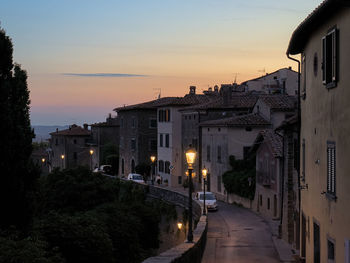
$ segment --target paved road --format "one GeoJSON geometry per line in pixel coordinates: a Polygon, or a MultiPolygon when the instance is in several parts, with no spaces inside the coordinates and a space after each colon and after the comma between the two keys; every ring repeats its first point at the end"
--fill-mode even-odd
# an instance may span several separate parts
{"type": "Polygon", "coordinates": [[[278,255],[274,247],[270,230],[267,224],[259,217],[247,209],[219,202],[219,210],[216,212],[210,212],[208,217],[209,223],[206,248],[203,257],[202,263],[224,263],[228,262],[241,263],[250,263],[255,262],[274,263],[279,262],[278,255]]]}

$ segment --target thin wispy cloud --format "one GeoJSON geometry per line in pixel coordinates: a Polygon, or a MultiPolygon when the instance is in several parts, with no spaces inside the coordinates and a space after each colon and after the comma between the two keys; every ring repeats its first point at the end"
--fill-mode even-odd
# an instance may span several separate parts
{"type": "Polygon", "coordinates": [[[134,77],[149,77],[149,75],[135,74],[114,73],[113,73],[62,73],[62,75],[67,76],[85,77],[101,77],[112,78],[129,77],[127,78],[134,77]]]}

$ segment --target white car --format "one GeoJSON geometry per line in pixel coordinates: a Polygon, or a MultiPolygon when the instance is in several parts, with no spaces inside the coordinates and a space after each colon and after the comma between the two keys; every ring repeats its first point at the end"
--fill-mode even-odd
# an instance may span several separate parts
{"type": "Polygon", "coordinates": [[[112,166],[110,165],[101,165],[98,169],[98,167],[93,170],[94,173],[98,173],[99,172],[108,174],[112,174],[111,173],[112,166]]]}
{"type": "MultiPolygon", "coordinates": [[[[217,201],[215,195],[211,192],[205,192],[205,204],[207,209],[210,210],[215,210],[215,212],[218,208],[217,201]]],[[[204,202],[204,192],[197,192],[196,194],[196,198],[199,202],[203,204],[204,202]]]]}
{"type": "Polygon", "coordinates": [[[145,182],[142,176],[142,175],[134,173],[130,173],[127,178],[129,180],[131,180],[138,183],[142,183],[145,184],[145,182]]]}

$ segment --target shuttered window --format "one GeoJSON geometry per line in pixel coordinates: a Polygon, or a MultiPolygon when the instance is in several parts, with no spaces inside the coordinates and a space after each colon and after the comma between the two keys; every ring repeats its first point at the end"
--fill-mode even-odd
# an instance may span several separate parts
{"type": "Polygon", "coordinates": [[[335,196],[336,194],[336,150],[335,143],[333,142],[327,142],[327,193],[332,195],[335,196]]]}
{"type": "Polygon", "coordinates": [[[306,153],[306,148],[305,139],[303,139],[302,142],[302,178],[301,176],[302,181],[306,182],[305,181],[306,173],[305,171],[306,157],[306,155],[305,157],[306,153]]]}
{"type": "Polygon", "coordinates": [[[323,84],[328,88],[332,88],[336,86],[338,71],[338,29],[334,28],[328,32],[326,36],[322,38],[322,70],[323,84]]]}

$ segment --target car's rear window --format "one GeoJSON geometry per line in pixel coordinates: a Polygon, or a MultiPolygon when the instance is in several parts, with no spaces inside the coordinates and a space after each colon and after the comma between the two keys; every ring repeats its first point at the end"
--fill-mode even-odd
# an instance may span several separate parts
{"type": "MultiPolygon", "coordinates": [[[[215,200],[215,196],[212,194],[205,194],[206,201],[207,200],[215,200]]],[[[202,200],[204,199],[204,194],[200,194],[199,199],[202,200]]]]}
{"type": "Polygon", "coordinates": [[[138,175],[133,175],[133,180],[143,180],[142,176],[138,175]]]}

